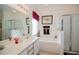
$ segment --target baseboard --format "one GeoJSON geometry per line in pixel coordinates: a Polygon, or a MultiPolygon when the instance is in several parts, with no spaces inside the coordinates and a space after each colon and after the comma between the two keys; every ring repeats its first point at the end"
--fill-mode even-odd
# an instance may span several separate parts
{"type": "Polygon", "coordinates": [[[45,55],[43,54],[48,55],[60,55],[57,53],[53,53],[45,51],[39,51],[39,55],[43,55],[41,54],[45,55]]]}
{"type": "Polygon", "coordinates": [[[64,51],[64,55],[79,55],[79,52],[75,51],[64,51]]]}

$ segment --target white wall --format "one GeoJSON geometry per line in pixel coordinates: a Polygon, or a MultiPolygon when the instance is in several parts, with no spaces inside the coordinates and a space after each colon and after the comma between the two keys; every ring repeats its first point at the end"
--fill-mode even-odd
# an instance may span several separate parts
{"type": "Polygon", "coordinates": [[[43,26],[41,22],[42,22],[42,20],[41,16],[48,15],[53,15],[53,24],[49,26],[51,26],[51,35],[49,37],[51,36],[52,37],[55,35],[53,34],[55,30],[56,31],[61,29],[59,29],[61,24],[60,22],[61,18],[62,15],[67,14],[78,14],[79,12],[79,5],[47,5],[49,6],[44,6],[39,8],[38,10],[37,8],[37,12],[40,14],[40,21],[39,28],[41,32],[41,37],[48,37],[43,35],[43,31],[40,29],[43,29],[42,25],[43,26]]]}
{"type": "Polygon", "coordinates": [[[40,16],[39,29],[41,33],[41,37],[54,37],[53,33],[56,34],[55,32],[58,30],[60,30],[61,24],[60,26],[61,22],[61,20],[60,22],[62,15],[69,14],[78,14],[79,12],[79,5],[52,5],[54,4],[50,5],[43,5],[39,4],[37,5],[30,5],[29,9],[30,7],[30,11],[31,11],[35,10],[40,16]],[[44,36],[43,34],[43,30],[40,29],[43,29],[42,25],[43,27],[42,22],[42,17],[40,17],[45,15],[53,15],[53,24],[49,26],[51,26],[51,35],[49,36],[44,36]]]}

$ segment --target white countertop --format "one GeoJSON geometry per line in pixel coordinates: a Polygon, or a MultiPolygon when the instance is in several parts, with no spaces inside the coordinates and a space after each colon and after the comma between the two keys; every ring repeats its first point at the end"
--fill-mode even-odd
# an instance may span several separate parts
{"type": "Polygon", "coordinates": [[[10,40],[5,40],[2,42],[0,42],[1,45],[4,45],[5,48],[2,50],[0,50],[0,55],[18,55],[20,53],[26,48],[30,45],[35,41],[37,40],[37,37],[32,37],[27,39],[23,39],[23,41],[18,44],[14,44],[9,41],[10,40]],[[4,43],[3,44],[3,42],[4,42],[4,43]]]}

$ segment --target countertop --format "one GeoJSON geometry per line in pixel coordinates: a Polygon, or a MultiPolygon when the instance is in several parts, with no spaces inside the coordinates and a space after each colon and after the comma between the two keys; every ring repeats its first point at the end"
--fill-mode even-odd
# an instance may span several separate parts
{"type": "Polygon", "coordinates": [[[2,45],[4,45],[4,49],[2,50],[0,50],[0,55],[18,55],[20,53],[26,48],[30,45],[37,40],[37,37],[32,37],[30,38],[21,40],[23,41],[18,44],[11,43],[9,40],[5,40],[1,42],[0,43],[2,45]]]}

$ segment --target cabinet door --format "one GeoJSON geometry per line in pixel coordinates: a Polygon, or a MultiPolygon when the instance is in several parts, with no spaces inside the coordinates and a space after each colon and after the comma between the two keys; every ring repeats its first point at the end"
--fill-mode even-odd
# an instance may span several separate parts
{"type": "Polygon", "coordinates": [[[34,42],[34,55],[38,54],[39,50],[39,40],[38,40],[34,42]]]}
{"type": "Polygon", "coordinates": [[[27,54],[30,55],[34,55],[34,50],[33,49],[27,54]]]}
{"type": "Polygon", "coordinates": [[[27,49],[26,49],[19,54],[21,55],[27,55],[27,49]]]}
{"type": "Polygon", "coordinates": [[[32,43],[27,49],[27,54],[29,55],[33,55],[34,53],[34,47],[32,43]]]}

